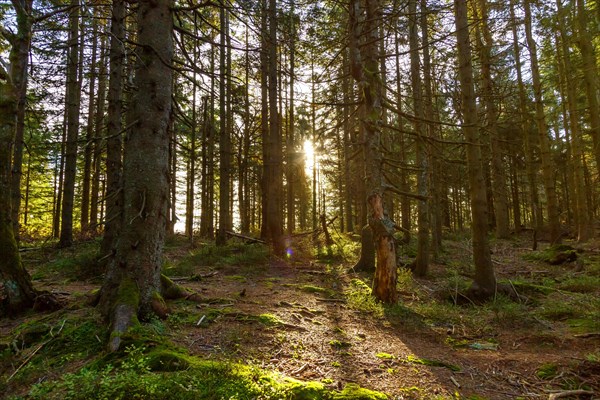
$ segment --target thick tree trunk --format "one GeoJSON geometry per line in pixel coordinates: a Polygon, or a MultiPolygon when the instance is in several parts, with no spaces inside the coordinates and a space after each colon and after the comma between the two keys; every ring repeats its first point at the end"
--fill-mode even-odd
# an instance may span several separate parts
{"type": "Polygon", "coordinates": [[[476,103],[474,88],[472,62],[466,0],[455,0],[459,77],[460,84],[463,120],[463,130],[467,143],[467,162],[470,188],[469,193],[471,202],[473,257],[475,268],[475,276],[471,291],[478,296],[486,298],[494,295],[496,288],[496,282],[489,244],[488,235],[487,199],[481,160],[480,139],[478,133],[478,126],[476,103]]]}
{"type": "Polygon", "coordinates": [[[11,208],[11,172],[10,168],[16,128],[17,118],[18,91],[7,71],[0,64],[0,317],[11,315],[29,308],[33,305],[36,295],[29,276],[22,265],[14,233],[11,208]]]}
{"type": "Polygon", "coordinates": [[[373,283],[373,294],[379,300],[388,303],[395,303],[398,299],[398,294],[396,288],[397,279],[395,242],[393,237],[394,225],[384,210],[383,201],[383,187],[381,136],[379,122],[381,118],[382,103],[382,94],[381,81],[379,77],[379,60],[377,48],[379,31],[378,24],[381,24],[381,12],[379,0],[365,0],[362,8],[360,0],[349,0],[349,45],[350,51],[351,73],[362,93],[362,98],[364,109],[364,117],[361,123],[364,134],[364,151],[366,182],[368,194],[367,201],[370,213],[369,218],[369,224],[372,229],[377,257],[377,265],[373,283]]]}
{"type": "Polygon", "coordinates": [[[138,1],[138,19],[137,54],[138,60],[134,82],[137,89],[133,103],[133,123],[127,133],[123,167],[123,222],[117,243],[115,258],[109,266],[100,295],[100,308],[111,324],[112,333],[108,349],[113,351],[119,348],[122,334],[140,318],[147,318],[155,314],[165,316],[165,306],[161,294],[161,274],[162,254],[168,216],[169,180],[169,126],[171,107],[172,85],[172,73],[171,64],[173,55],[172,32],[172,0],[138,1]]]}

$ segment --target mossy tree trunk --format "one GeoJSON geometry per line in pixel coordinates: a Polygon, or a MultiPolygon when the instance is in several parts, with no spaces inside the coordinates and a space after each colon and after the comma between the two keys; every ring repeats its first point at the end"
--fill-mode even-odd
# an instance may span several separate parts
{"type": "Polygon", "coordinates": [[[360,91],[364,108],[364,115],[361,121],[362,130],[364,134],[363,150],[365,163],[365,179],[368,196],[367,203],[369,210],[369,225],[372,230],[377,258],[377,264],[373,284],[373,293],[376,298],[386,303],[395,303],[398,299],[395,243],[393,235],[395,225],[384,210],[383,201],[383,176],[382,172],[383,152],[381,145],[382,97],[382,81],[380,75],[378,47],[380,30],[378,26],[382,20],[380,4],[378,0],[350,0],[349,5],[349,39],[351,74],[355,80],[360,91]]]}
{"type": "Polygon", "coordinates": [[[169,179],[169,135],[168,128],[171,110],[172,80],[171,64],[173,55],[172,32],[172,0],[145,0],[138,3],[137,62],[135,74],[135,84],[137,91],[133,104],[133,122],[126,136],[123,170],[123,222],[117,243],[115,257],[110,263],[100,295],[99,302],[101,310],[111,325],[112,332],[108,350],[118,350],[121,341],[120,336],[130,327],[136,324],[139,318],[145,319],[155,314],[165,316],[166,309],[161,293],[161,264],[168,213],[169,179]]]}
{"type": "Polygon", "coordinates": [[[0,64],[0,317],[13,314],[33,306],[36,295],[29,276],[22,265],[13,227],[11,200],[11,157],[15,137],[17,118],[18,89],[6,70],[0,64]]]}

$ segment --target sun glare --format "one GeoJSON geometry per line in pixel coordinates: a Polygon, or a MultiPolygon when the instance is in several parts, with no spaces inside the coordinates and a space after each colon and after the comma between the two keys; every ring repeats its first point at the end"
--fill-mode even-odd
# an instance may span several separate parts
{"type": "Polygon", "coordinates": [[[307,176],[311,176],[314,164],[314,155],[315,157],[314,147],[312,141],[308,140],[304,140],[303,149],[305,157],[305,172],[307,176]]]}

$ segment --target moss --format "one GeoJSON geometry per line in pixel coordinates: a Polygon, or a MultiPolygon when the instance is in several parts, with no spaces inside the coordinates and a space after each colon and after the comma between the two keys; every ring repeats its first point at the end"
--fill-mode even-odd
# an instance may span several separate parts
{"type": "Polygon", "coordinates": [[[556,376],[558,372],[558,368],[556,364],[552,363],[545,363],[547,364],[542,364],[536,371],[536,376],[541,379],[548,380],[552,379],[556,376]]]}
{"type": "Polygon", "coordinates": [[[283,325],[284,323],[278,316],[271,314],[262,314],[257,317],[258,321],[263,324],[267,326],[276,326],[283,325]]]}
{"type": "Polygon", "coordinates": [[[180,371],[188,369],[191,365],[187,358],[182,354],[165,349],[162,349],[151,352],[148,356],[148,366],[151,371],[162,371],[169,372],[180,371]]]}
{"type": "Polygon", "coordinates": [[[377,353],[376,356],[377,358],[390,360],[395,358],[395,356],[391,354],[383,352],[379,352],[381,353],[377,353]]]}
{"type": "Polygon", "coordinates": [[[460,367],[443,361],[428,359],[424,358],[420,358],[413,355],[409,355],[406,359],[407,362],[414,364],[426,365],[427,366],[442,367],[447,368],[454,372],[460,371],[460,367]]]}
{"type": "Polygon", "coordinates": [[[298,400],[313,400],[326,399],[328,394],[323,383],[317,382],[304,382],[298,381],[294,379],[288,378],[286,381],[286,391],[291,399],[298,400]]]}
{"type": "Polygon", "coordinates": [[[139,306],[140,300],[140,296],[139,289],[136,283],[133,279],[129,278],[123,278],[120,284],[115,302],[115,304],[123,304],[128,305],[132,307],[137,310],[139,306]]]}
{"type": "Polygon", "coordinates": [[[388,398],[385,394],[360,387],[358,384],[349,383],[344,388],[342,392],[334,394],[333,397],[334,400],[387,400],[388,398]]]}
{"type": "Polygon", "coordinates": [[[351,347],[352,345],[352,344],[348,342],[342,341],[335,339],[337,340],[333,340],[329,341],[329,344],[333,347],[338,349],[351,347]]]}

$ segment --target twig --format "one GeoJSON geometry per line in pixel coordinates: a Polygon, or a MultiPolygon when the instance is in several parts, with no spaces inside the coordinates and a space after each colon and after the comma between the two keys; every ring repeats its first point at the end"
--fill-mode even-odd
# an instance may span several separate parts
{"type": "Polygon", "coordinates": [[[600,337],[600,332],[588,332],[590,333],[577,334],[573,335],[574,337],[579,338],[585,338],[600,337]]]}
{"type": "Polygon", "coordinates": [[[462,387],[461,386],[456,379],[452,376],[450,376],[450,379],[454,385],[458,388],[462,387]]]}
{"type": "Polygon", "coordinates": [[[49,342],[49,340],[39,345],[27,358],[13,373],[7,380],[7,382],[11,380],[22,368],[24,366],[30,361],[33,357],[43,346],[49,342]]]}
{"type": "Polygon", "coordinates": [[[200,326],[200,325],[204,320],[206,317],[206,315],[203,315],[199,320],[196,325],[199,326],[200,326]]]}
{"type": "Polygon", "coordinates": [[[564,397],[578,395],[593,395],[594,393],[593,391],[587,390],[566,390],[568,391],[564,391],[555,393],[551,393],[548,398],[548,400],[553,400],[564,397]]]}
{"type": "Polygon", "coordinates": [[[309,363],[305,363],[305,364],[301,366],[301,367],[296,370],[291,372],[292,375],[298,374],[305,370],[308,367],[309,363]]]}

